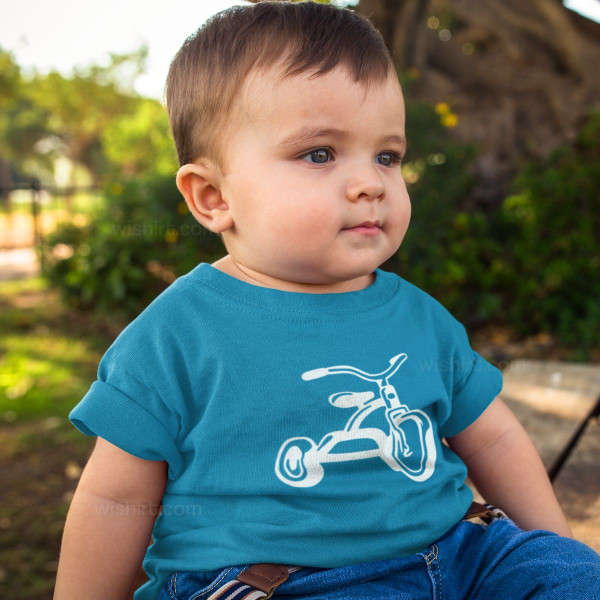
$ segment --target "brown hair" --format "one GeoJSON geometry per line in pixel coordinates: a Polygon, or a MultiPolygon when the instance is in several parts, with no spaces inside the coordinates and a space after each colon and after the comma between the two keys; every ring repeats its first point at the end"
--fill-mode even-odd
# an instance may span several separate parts
{"type": "Polygon", "coordinates": [[[247,77],[255,69],[267,69],[285,58],[285,68],[280,79],[314,70],[317,77],[341,65],[348,69],[355,81],[366,86],[385,81],[394,65],[382,37],[369,20],[348,9],[310,1],[298,2],[282,2],[268,1],[244,6],[234,6],[216,14],[187,39],[172,61],[166,83],[166,103],[180,166],[204,157],[214,161],[224,174],[227,170],[226,157],[217,139],[222,136],[227,121],[247,77]]]}

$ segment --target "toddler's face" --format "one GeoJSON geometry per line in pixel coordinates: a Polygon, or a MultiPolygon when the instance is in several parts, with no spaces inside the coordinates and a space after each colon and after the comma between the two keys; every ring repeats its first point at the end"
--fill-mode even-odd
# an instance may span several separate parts
{"type": "Polygon", "coordinates": [[[239,263],[256,272],[287,281],[327,284],[362,279],[395,253],[402,241],[410,220],[410,201],[397,157],[404,155],[405,111],[402,91],[393,72],[386,82],[370,88],[368,92],[353,82],[345,70],[337,68],[329,73],[310,79],[305,73],[275,84],[279,71],[255,74],[249,78],[242,103],[247,109],[232,127],[225,146],[230,168],[221,185],[221,193],[230,208],[234,226],[223,233],[230,255],[239,263]],[[379,222],[379,227],[356,229],[361,223],[379,222]]]}

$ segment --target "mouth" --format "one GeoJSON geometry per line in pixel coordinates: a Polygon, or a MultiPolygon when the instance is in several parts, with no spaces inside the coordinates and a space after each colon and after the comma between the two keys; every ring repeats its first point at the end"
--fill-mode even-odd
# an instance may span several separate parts
{"type": "Polygon", "coordinates": [[[381,226],[379,220],[375,221],[366,221],[352,227],[346,228],[343,230],[348,231],[373,235],[378,234],[381,230],[381,226]]]}

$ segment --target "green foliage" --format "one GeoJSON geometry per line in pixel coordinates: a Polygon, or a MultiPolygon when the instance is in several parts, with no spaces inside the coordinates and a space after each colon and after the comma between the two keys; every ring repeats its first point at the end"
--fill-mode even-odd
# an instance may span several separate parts
{"type": "Polygon", "coordinates": [[[10,52],[4,51],[0,46],[0,109],[5,109],[7,105],[14,99],[18,92],[21,82],[21,76],[20,69],[10,52]]]}
{"type": "Polygon", "coordinates": [[[127,177],[139,177],[149,173],[161,175],[171,175],[177,171],[178,165],[174,144],[170,131],[167,113],[164,107],[157,101],[149,99],[141,99],[132,114],[114,119],[103,131],[100,138],[102,147],[115,176],[115,171],[127,177]]]}
{"type": "MultiPolygon", "coordinates": [[[[52,72],[47,75],[36,77],[27,84],[27,97],[49,114],[47,135],[61,140],[63,154],[75,164],[80,164],[87,148],[95,142],[114,119],[133,113],[137,100],[132,96],[121,94],[113,83],[100,83],[92,77],[78,77],[68,78],[57,72],[52,72]]],[[[95,169],[93,163],[86,166],[94,173],[95,169]]]]}
{"type": "Polygon", "coordinates": [[[149,50],[147,44],[142,44],[138,50],[124,54],[109,53],[109,63],[105,66],[94,64],[82,67],[74,67],[73,74],[75,78],[91,81],[100,86],[116,90],[120,95],[132,97],[138,96],[133,89],[136,78],[145,73],[149,50]]]}
{"type": "MultiPolygon", "coordinates": [[[[145,150],[144,158],[154,151],[158,152],[159,162],[167,160],[166,146],[171,142],[164,125],[165,117],[159,117],[160,111],[165,112],[159,102],[140,98],[133,92],[133,81],[144,69],[148,51],[144,45],[138,51],[123,55],[111,54],[109,64],[105,66],[94,65],[74,69],[70,77],[54,71],[44,75],[38,74],[26,79],[21,76],[20,70],[10,54],[0,49],[0,155],[10,160],[16,170],[30,177],[35,177],[48,184],[53,184],[54,162],[58,156],[66,157],[77,167],[85,166],[95,182],[100,183],[103,177],[105,181],[122,167],[118,160],[113,164],[102,145],[101,138],[107,130],[115,130],[114,121],[125,130],[121,150],[132,149],[136,140],[145,150]],[[146,127],[147,139],[140,143],[142,125],[146,127]],[[155,129],[154,116],[160,126],[155,129]],[[138,127],[138,132],[133,130],[134,124],[138,127]]],[[[144,167],[148,163],[137,155],[134,160],[127,163],[144,167]]]]}
{"type": "Polygon", "coordinates": [[[37,152],[37,160],[32,161],[31,157],[36,155],[36,146],[47,134],[47,126],[50,114],[30,100],[25,94],[26,83],[22,77],[20,68],[16,63],[11,53],[0,49],[0,158],[11,161],[19,166],[16,174],[21,176],[25,173],[35,171],[49,173],[52,169],[50,157],[50,152],[37,152]]]}
{"type": "Polygon", "coordinates": [[[202,260],[215,260],[223,254],[221,239],[199,225],[189,213],[175,185],[173,174],[166,176],[152,176],[142,180],[131,179],[123,184],[113,184],[105,190],[105,208],[83,228],[70,224],[63,224],[46,240],[44,248],[44,273],[51,283],[61,289],[66,303],[79,308],[97,309],[104,312],[119,312],[124,319],[134,316],[178,276],[190,270],[202,260]]]}
{"type": "Polygon", "coordinates": [[[583,352],[599,344],[600,336],[600,203],[600,110],[591,111],[575,143],[561,146],[545,160],[526,165],[515,180],[511,195],[506,198],[501,208],[498,221],[504,249],[501,268],[495,280],[505,294],[504,309],[506,317],[524,332],[548,331],[558,335],[563,344],[580,346],[583,352]]]}

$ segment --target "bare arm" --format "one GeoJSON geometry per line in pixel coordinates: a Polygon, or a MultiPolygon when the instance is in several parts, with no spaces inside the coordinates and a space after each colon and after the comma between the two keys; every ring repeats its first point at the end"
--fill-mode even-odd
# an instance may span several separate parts
{"type": "Polygon", "coordinates": [[[510,409],[497,397],[483,414],[472,425],[456,436],[447,439],[449,445],[467,465],[470,479],[487,502],[504,510],[513,521],[524,530],[543,529],[554,532],[566,537],[572,537],[571,530],[557,500],[541,459],[530,438],[510,409]]]}
{"type": "Polygon", "coordinates": [[[149,543],[153,526],[166,484],[167,474],[167,463],[163,461],[150,461],[138,458],[125,452],[101,438],[97,438],[96,446],[83,472],[68,513],[64,530],[54,596],[54,600],[88,600],[125,599],[130,591],[149,543]]]}

